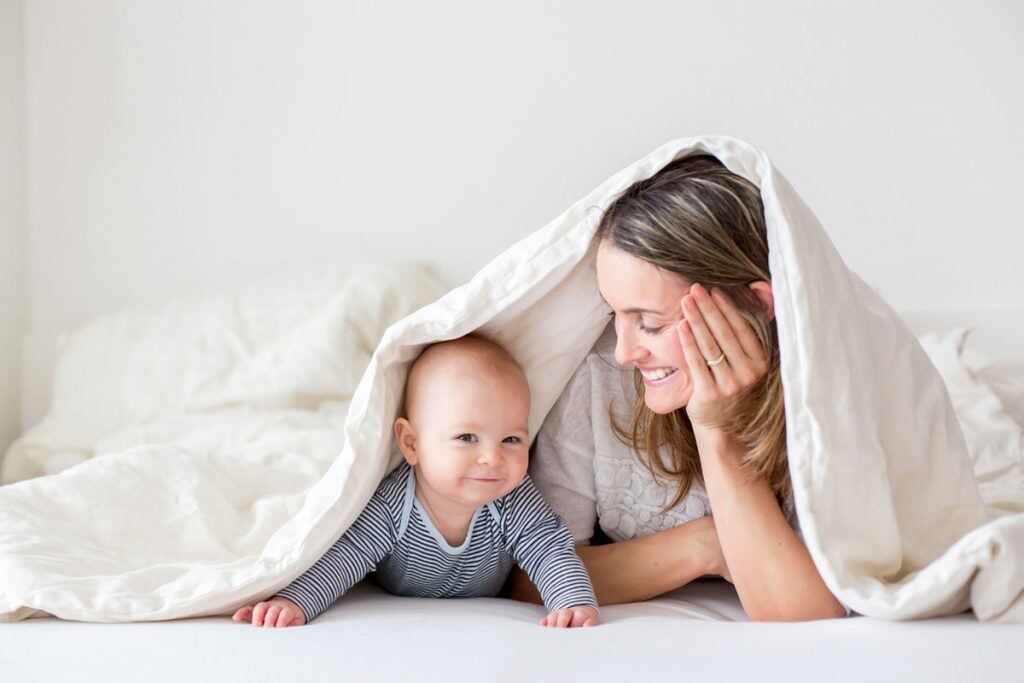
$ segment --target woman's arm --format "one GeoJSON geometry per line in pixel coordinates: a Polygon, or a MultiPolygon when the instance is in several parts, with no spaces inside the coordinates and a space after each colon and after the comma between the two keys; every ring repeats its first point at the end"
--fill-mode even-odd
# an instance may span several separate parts
{"type": "MultiPolygon", "coordinates": [[[[844,616],[845,610],[825,585],[803,543],[788,524],[767,481],[750,478],[738,467],[744,454],[743,447],[718,428],[728,405],[768,372],[767,353],[750,325],[726,295],[718,290],[710,294],[699,283],[694,283],[681,303],[684,319],[676,327],[694,388],[685,408],[693,427],[703,475],[723,553],[748,618],[761,621],[818,619],[844,616]]],[[[766,316],[774,315],[769,285],[763,282],[754,290],[763,296],[766,316]]]]}
{"type": "MultiPolygon", "coordinates": [[[[677,588],[702,575],[720,573],[725,570],[713,520],[706,517],[633,540],[597,546],[577,546],[576,550],[586,566],[599,603],[604,605],[643,601],[677,588]]],[[[540,595],[525,573],[515,567],[506,588],[508,598],[541,604],[540,595]]]]}
{"type": "Polygon", "coordinates": [[[743,450],[719,432],[701,429],[695,431],[706,488],[711,504],[721,548],[744,609],[749,618],[756,621],[793,621],[843,617],[847,612],[827,588],[802,541],[798,538],[783,514],[768,484],[762,480],[751,480],[737,466],[743,450]]]}

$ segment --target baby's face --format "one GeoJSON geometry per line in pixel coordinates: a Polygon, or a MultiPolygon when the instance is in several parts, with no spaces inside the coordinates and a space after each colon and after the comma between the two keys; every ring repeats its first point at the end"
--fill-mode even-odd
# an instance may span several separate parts
{"type": "Polygon", "coordinates": [[[510,492],[523,481],[528,465],[528,444],[529,390],[521,380],[487,372],[474,364],[465,368],[449,368],[431,382],[428,397],[417,412],[415,425],[419,480],[449,500],[472,506],[488,503],[510,492]]]}

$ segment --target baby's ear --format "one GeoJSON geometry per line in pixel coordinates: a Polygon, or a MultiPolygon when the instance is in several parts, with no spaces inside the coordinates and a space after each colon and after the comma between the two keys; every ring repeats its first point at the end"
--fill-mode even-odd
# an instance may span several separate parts
{"type": "Polygon", "coordinates": [[[394,424],[394,429],[398,445],[406,461],[414,467],[417,463],[415,432],[410,422],[405,418],[397,418],[394,424]]]}

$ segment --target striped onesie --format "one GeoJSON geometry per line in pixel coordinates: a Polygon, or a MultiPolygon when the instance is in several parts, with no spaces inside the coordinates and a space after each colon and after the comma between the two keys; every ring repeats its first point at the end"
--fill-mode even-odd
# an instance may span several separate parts
{"type": "Polygon", "coordinates": [[[384,479],[357,520],[312,567],[277,594],[297,603],[309,622],[324,611],[347,590],[372,571],[370,579],[390,593],[416,597],[493,597],[499,593],[514,563],[519,565],[536,585],[549,612],[568,607],[586,605],[597,607],[595,595],[584,565],[575,551],[572,537],[563,520],[550,509],[528,476],[510,493],[475,510],[464,543],[452,548],[433,524],[415,494],[414,468],[405,463],[384,479]]]}

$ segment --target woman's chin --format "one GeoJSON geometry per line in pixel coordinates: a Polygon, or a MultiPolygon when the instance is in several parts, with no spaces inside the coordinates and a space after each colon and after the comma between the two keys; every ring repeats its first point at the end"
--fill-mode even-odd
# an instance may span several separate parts
{"type": "Polygon", "coordinates": [[[686,401],[681,401],[676,397],[651,397],[649,393],[645,393],[645,404],[651,412],[661,415],[671,413],[686,406],[686,401]]]}

